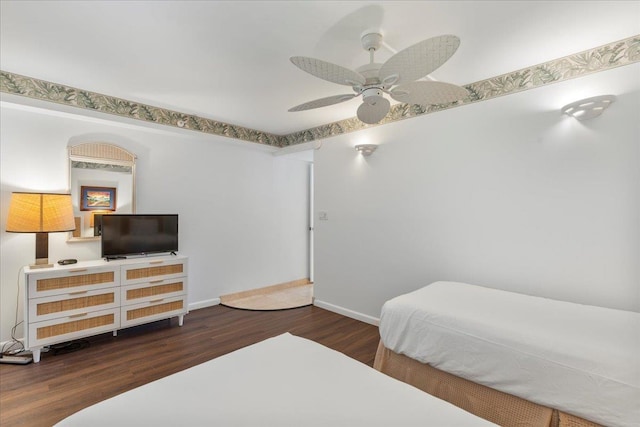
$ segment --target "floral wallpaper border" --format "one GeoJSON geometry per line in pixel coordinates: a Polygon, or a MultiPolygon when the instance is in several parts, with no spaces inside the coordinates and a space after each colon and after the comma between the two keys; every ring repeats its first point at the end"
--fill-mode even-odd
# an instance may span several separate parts
{"type": "Polygon", "coordinates": [[[366,125],[356,118],[352,118],[285,135],[277,135],[149,105],[45,81],[0,70],[0,92],[18,95],[139,120],[228,137],[276,147],[284,147],[330,137],[426,114],[519,92],[526,90],[607,70],[640,61],[640,34],[626,39],[530,67],[466,85],[470,95],[468,99],[444,105],[432,105],[428,106],[401,104],[393,105],[390,112],[378,125],[366,125]]]}
{"type": "Polygon", "coordinates": [[[139,120],[238,139],[251,142],[280,147],[282,142],[282,136],[216,121],[189,114],[156,107],[124,99],[66,86],[16,74],[0,70],[0,92],[4,92],[27,97],[115,115],[139,120]]]}

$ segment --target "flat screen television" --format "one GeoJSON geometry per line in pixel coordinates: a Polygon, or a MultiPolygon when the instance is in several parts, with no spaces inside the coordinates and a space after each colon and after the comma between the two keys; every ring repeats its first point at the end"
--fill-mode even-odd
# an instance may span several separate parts
{"type": "Polygon", "coordinates": [[[125,258],[129,256],[178,252],[178,214],[170,214],[143,215],[137,214],[114,214],[112,215],[103,215],[100,219],[101,225],[101,249],[102,257],[108,259],[125,258]]]}

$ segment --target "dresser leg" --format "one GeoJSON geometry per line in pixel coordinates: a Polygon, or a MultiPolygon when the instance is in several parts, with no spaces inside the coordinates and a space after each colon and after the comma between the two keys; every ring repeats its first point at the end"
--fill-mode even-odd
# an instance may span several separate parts
{"type": "Polygon", "coordinates": [[[179,318],[178,322],[179,326],[183,326],[184,316],[185,315],[181,315],[177,317],[179,318]]]}
{"type": "Polygon", "coordinates": [[[113,337],[117,337],[117,332],[119,331],[115,330],[112,332],[113,337]]]}
{"type": "Polygon", "coordinates": [[[34,363],[38,363],[40,362],[41,352],[41,348],[35,348],[37,349],[32,349],[32,353],[33,361],[34,363]]]}

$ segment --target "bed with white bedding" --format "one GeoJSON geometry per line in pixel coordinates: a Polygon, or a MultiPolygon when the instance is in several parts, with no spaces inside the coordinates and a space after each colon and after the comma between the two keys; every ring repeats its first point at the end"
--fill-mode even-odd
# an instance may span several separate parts
{"type": "Polygon", "coordinates": [[[368,426],[496,426],[491,423],[373,369],[340,353],[316,343],[287,333],[244,348],[124,393],[82,410],[61,421],[57,426],[120,426],[125,425],[152,426],[261,426],[265,427],[302,426],[368,426]]]}
{"type": "Polygon", "coordinates": [[[569,303],[455,282],[437,282],[418,290],[392,299],[384,304],[380,319],[381,348],[475,383],[597,423],[609,426],[640,426],[640,313],[569,303]]]}

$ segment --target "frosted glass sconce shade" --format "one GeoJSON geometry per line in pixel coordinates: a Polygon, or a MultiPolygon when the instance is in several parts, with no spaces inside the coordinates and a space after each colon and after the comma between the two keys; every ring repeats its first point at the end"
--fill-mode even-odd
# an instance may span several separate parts
{"type": "Polygon", "coordinates": [[[363,156],[368,156],[372,154],[377,148],[377,145],[373,144],[361,144],[355,146],[355,149],[360,152],[363,156]]]}
{"type": "Polygon", "coordinates": [[[563,107],[561,112],[581,121],[587,120],[601,115],[604,110],[609,107],[612,102],[616,99],[614,95],[603,95],[589,98],[574,102],[563,107]]]}

